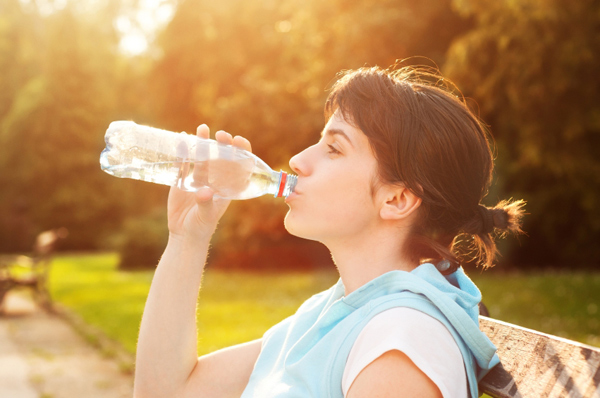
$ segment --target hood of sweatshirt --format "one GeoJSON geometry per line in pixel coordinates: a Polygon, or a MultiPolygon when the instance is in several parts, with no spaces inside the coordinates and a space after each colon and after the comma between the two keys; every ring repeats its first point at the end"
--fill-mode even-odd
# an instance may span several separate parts
{"type": "MultiPolygon", "coordinates": [[[[378,301],[403,292],[409,291],[423,296],[433,303],[440,311],[462,339],[475,359],[479,368],[476,376],[479,380],[494,366],[499,362],[496,352],[496,348],[486,335],[479,328],[479,309],[478,305],[481,301],[481,293],[477,287],[464,272],[462,268],[449,275],[445,276],[431,262],[420,265],[411,272],[401,271],[390,271],[372,280],[348,295],[340,299],[348,305],[357,309],[367,304],[371,306],[377,305],[378,301]]],[[[334,288],[343,295],[344,287],[341,278],[334,288]]]]}

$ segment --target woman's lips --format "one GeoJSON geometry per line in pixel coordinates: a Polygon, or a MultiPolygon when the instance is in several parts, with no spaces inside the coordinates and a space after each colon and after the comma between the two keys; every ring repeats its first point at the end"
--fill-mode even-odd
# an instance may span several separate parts
{"type": "Polygon", "coordinates": [[[288,203],[294,199],[301,194],[297,191],[295,189],[292,193],[285,198],[285,202],[288,203]]]}

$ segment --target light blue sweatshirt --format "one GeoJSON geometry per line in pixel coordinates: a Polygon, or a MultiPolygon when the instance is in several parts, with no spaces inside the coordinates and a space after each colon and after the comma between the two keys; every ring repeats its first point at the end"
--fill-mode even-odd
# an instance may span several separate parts
{"type": "Polygon", "coordinates": [[[471,397],[478,397],[478,382],[499,360],[495,353],[496,348],[478,327],[478,304],[481,300],[481,293],[461,269],[448,276],[443,276],[432,263],[421,265],[411,272],[391,271],[371,281],[344,298],[344,284],[340,281],[331,288],[312,297],[302,304],[295,314],[268,330],[263,337],[262,349],[242,398],[273,398],[277,397],[294,398],[343,398],[342,377],[348,356],[357,336],[370,319],[381,312],[394,307],[410,307],[421,311],[437,319],[445,325],[453,336],[463,356],[471,397]]]}

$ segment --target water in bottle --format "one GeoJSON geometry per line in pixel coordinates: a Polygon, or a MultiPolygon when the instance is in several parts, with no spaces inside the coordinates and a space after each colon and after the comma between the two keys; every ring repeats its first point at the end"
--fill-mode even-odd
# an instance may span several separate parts
{"type": "Polygon", "coordinates": [[[277,172],[273,170],[263,161],[251,152],[229,145],[221,144],[214,140],[201,138],[184,133],[176,133],[141,125],[128,121],[117,121],[110,124],[105,135],[106,147],[101,154],[100,161],[102,170],[114,176],[142,180],[171,186],[175,185],[183,190],[193,192],[206,185],[215,192],[215,196],[227,199],[248,199],[272,193],[275,197],[287,197],[294,189],[297,177],[281,171],[277,172]]]}

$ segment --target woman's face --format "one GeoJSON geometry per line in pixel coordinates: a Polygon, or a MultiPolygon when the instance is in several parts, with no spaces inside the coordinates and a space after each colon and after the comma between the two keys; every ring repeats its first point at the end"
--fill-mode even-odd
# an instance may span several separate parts
{"type": "Polygon", "coordinates": [[[290,161],[290,167],[299,176],[295,191],[285,200],[290,209],[285,218],[285,227],[291,234],[308,239],[320,241],[326,244],[350,239],[362,233],[367,233],[377,220],[379,211],[373,199],[371,188],[377,177],[377,164],[365,134],[360,130],[347,123],[337,111],[326,124],[319,142],[296,155],[290,161]]]}

